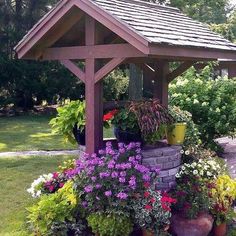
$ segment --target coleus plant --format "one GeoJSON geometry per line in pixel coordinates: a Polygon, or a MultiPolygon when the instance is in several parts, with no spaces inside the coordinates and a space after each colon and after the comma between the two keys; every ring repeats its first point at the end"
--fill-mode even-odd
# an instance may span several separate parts
{"type": "Polygon", "coordinates": [[[173,119],[172,117],[169,113],[167,108],[160,104],[159,100],[157,99],[153,99],[151,100],[135,101],[131,102],[130,106],[129,107],[130,112],[132,112],[136,115],[141,132],[144,139],[149,137],[150,135],[154,134],[160,130],[163,130],[163,126],[173,123],[173,119]]]}

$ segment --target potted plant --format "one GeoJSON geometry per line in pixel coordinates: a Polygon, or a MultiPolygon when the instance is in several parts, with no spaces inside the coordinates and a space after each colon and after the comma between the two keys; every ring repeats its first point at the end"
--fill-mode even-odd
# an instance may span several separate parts
{"type": "Polygon", "coordinates": [[[156,191],[149,187],[148,186],[143,194],[139,194],[136,198],[132,200],[131,206],[134,213],[134,222],[143,229],[143,236],[149,236],[160,235],[160,233],[168,230],[170,222],[171,212],[171,207],[170,209],[171,204],[176,203],[176,200],[170,197],[167,193],[161,194],[161,191],[156,191]]]}
{"type": "Polygon", "coordinates": [[[172,222],[171,226],[174,233],[180,236],[196,235],[207,236],[210,231],[211,231],[213,223],[213,219],[209,212],[211,210],[213,202],[210,197],[211,191],[213,187],[213,182],[215,178],[222,173],[222,169],[215,159],[200,159],[191,163],[186,163],[181,167],[180,171],[176,174],[177,182],[177,186],[174,191],[174,196],[177,200],[177,204],[174,205],[175,212],[172,216],[171,222],[172,222]]]}
{"type": "MultiPolygon", "coordinates": [[[[79,145],[85,145],[85,102],[79,100],[75,101],[71,101],[65,105],[56,109],[58,113],[55,118],[51,119],[50,124],[52,127],[53,132],[57,134],[62,134],[65,140],[71,142],[73,145],[76,141],[79,145]]],[[[111,120],[115,114],[116,114],[117,110],[113,110],[106,113],[103,117],[103,124],[105,128],[109,128],[110,126],[111,120]]]]}
{"type": "Polygon", "coordinates": [[[65,140],[70,142],[74,144],[77,141],[78,144],[85,145],[85,102],[83,101],[77,100],[79,101],[72,101],[65,105],[57,108],[57,112],[58,112],[57,116],[50,121],[50,123],[52,127],[53,132],[57,134],[62,134],[65,140]]]}
{"type": "Polygon", "coordinates": [[[235,215],[232,205],[236,197],[236,181],[232,179],[227,175],[220,175],[216,180],[214,186],[211,191],[211,196],[213,200],[213,207],[211,212],[213,215],[215,219],[214,235],[217,236],[225,236],[226,234],[226,223],[231,220],[235,215]]]}
{"type": "Polygon", "coordinates": [[[165,107],[161,105],[158,99],[153,99],[151,100],[135,101],[131,102],[130,107],[129,105],[129,110],[135,114],[137,119],[138,125],[140,129],[142,137],[143,138],[145,143],[154,145],[158,140],[162,139],[165,133],[165,127],[170,124],[172,123],[172,118],[168,111],[165,107]]]}
{"type": "Polygon", "coordinates": [[[182,145],[184,142],[184,140],[186,132],[187,123],[190,119],[191,118],[191,114],[189,112],[181,110],[179,107],[175,106],[169,106],[169,112],[170,114],[173,118],[173,123],[169,125],[168,125],[166,130],[167,132],[167,136],[168,144],[173,145],[182,145]]]}
{"type": "Polygon", "coordinates": [[[126,108],[122,108],[117,112],[116,113],[112,119],[111,123],[114,125],[114,130],[115,138],[116,136],[118,142],[128,143],[133,142],[142,142],[142,139],[140,129],[138,124],[137,119],[134,113],[130,111],[129,107],[124,107],[126,108]]]}

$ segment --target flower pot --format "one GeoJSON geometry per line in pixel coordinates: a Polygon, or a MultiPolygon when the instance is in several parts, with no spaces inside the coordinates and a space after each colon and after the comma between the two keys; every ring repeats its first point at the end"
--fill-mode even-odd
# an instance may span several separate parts
{"type": "Polygon", "coordinates": [[[115,127],[114,128],[114,134],[118,142],[126,143],[127,144],[131,142],[142,142],[142,140],[141,133],[139,132],[134,132],[126,130],[125,131],[120,129],[121,128],[115,127]]]}
{"type": "Polygon", "coordinates": [[[76,124],[73,129],[73,134],[77,143],[80,145],[85,145],[85,128],[82,130],[78,129],[76,124]]]}
{"type": "Polygon", "coordinates": [[[227,226],[225,222],[223,223],[219,224],[221,225],[215,225],[214,227],[214,231],[213,229],[214,233],[214,236],[225,236],[227,232],[227,226]]]}
{"type": "Polygon", "coordinates": [[[146,229],[142,229],[142,235],[145,236],[154,236],[154,233],[153,232],[146,229]]]}
{"type": "Polygon", "coordinates": [[[171,231],[178,236],[207,236],[211,230],[213,225],[213,218],[210,214],[206,213],[200,213],[196,219],[189,219],[185,218],[180,214],[173,214],[171,218],[171,231]]]}
{"type": "Polygon", "coordinates": [[[176,123],[168,127],[167,128],[167,136],[168,144],[173,145],[182,145],[184,141],[186,130],[186,123],[176,123]]]}

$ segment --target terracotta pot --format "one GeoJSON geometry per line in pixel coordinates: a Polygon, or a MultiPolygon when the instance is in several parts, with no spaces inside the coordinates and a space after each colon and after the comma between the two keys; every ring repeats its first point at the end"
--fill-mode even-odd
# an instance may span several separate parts
{"type": "Polygon", "coordinates": [[[145,236],[154,236],[154,233],[151,231],[144,229],[142,229],[142,235],[145,236]]]}
{"type": "Polygon", "coordinates": [[[181,214],[173,214],[171,218],[171,228],[172,232],[176,234],[178,236],[207,236],[211,230],[213,225],[213,218],[210,214],[206,213],[200,213],[196,219],[188,219],[181,216],[181,214]]]}
{"type": "Polygon", "coordinates": [[[227,227],[226,223],[222,223],[219,225],[215,225],[214,228],[214,236],[225,236],[227,232],[227,227]]]}

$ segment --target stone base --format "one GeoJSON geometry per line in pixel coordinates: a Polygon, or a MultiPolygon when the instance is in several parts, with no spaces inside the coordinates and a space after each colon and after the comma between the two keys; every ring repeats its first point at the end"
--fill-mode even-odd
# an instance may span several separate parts
{"type": "Polygon", "coordinates": [[[159,181],[156,185],[157,190],[168,190],[175,186],[176,184],[176,180],[175,176],[177,172],[178,172],[181,165],[181,154],[180,152],[182,148],[181,146],[167,146],[169,147],[154,148],[146,149],[142,150],[143,159],[142,162],[145,165],[151,167],[157,167],[161,169],[159,176],[159,181]]]}

